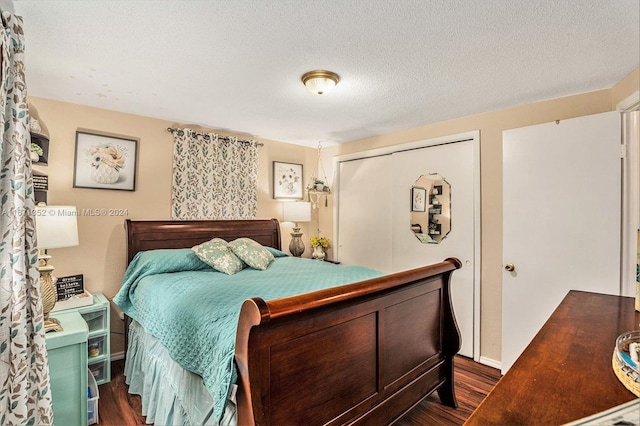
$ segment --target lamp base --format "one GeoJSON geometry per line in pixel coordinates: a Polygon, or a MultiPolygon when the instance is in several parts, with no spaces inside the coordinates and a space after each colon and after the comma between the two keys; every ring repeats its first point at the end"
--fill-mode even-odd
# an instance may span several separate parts
{"type": "Polygon", "coordinates": [[[289,246],[289,250],[293,257],[300,257],[304,253],[305,249],[304,243],[300,237],[304,234],[300,232],[300,227],[292,227],[293,231],[290,235],[292,236],[289,246]]]}
{"type": "Polygon", "coordinates": [[[50,256],[48,255],[40,255],[39,259],[40,285],[44,319],[45,332],[54,331],[63,331],[62,327],[57,319],[49,317],[49,314],[57,301],[57,296],[56,279],[52,274],[55,268],[48,263],[50,256]]]}

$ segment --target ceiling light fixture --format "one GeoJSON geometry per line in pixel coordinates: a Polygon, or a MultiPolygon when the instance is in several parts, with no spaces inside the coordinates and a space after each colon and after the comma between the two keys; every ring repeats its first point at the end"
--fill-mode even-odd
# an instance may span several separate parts
{"type": "Polygon", "coordinates": [[[301,77],[301,79],[306,88],[312,93],[321,95],[329,91],[335,87],[341,78],[336,73],[325,70],[314,70],[306,73],[301,77]]]}

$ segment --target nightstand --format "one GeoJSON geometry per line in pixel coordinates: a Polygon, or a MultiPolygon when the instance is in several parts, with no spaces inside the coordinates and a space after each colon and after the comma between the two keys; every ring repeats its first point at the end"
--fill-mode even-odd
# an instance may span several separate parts
{"type": "Polygon", "coordinates": [[[46,334],[46,343],[49,363],[50,383],[55,425],[87,425],[87,387],[88,383],[87,356],[87,346],[88,330],[86,322],[78,312],[59,311],[50,315],[60,321],[63,331],[59,332],[50,332],[46,334]]]}
{"type": "Polygon", "coordinates": [[[86,306],[60,311],[58,312],[76,312],[80,314],[86,323],[88,328],[87,364],[98,385],[110,382],[111,377],[110,364],[110,304],[108,299],[101,293],[95,293],[93,296],[93,304],[86,306]]]}

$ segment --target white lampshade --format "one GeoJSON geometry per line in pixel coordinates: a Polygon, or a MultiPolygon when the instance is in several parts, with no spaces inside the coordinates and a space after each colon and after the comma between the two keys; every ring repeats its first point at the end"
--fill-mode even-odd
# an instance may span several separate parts
{"type": "Polygon", "coordinates": [[[311,202],[290,202],[283,204],[283,222],[309,222],[311,219],[311,202]]]}
{"type": "Polygon", "coordinates": [[[77,224],[77,210],[75,206],[37,206],[35,217],[38,249],[50,249],[77,246],[79,243],[77,224]]]}

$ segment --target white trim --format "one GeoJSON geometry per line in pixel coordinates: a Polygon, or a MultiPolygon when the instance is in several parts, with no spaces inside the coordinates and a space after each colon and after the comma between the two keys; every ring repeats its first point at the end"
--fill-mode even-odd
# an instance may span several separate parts
{"type": "Polygon", "coordinates": [[[462,140],[475,139],[479,142],[479,130],[457,134],[406,143],[384,147],[337,156],[335,156],[333,160],[334,166],[334,171],[337,170],[336,165],[341,162],[346,161],[367,158],[377,156],[392,154],[396,152],[409,150],[444,144],[457,142],[462,140]]]}
{"type": "Polygon", "coordinates": [[[498,361],[485,357],[480,357],[479,361],[481,364],[501,370],[502,365],[500,361],[498,361]]]}
{"type": "Polygon", "coordinates": [[[631,113],[640,109],[640,91],[637,91],[616,105],[616,110],[621,113],[621,142],[627,154],[622,160],[622,213],[621,238],[621,275],[620,294],[624,296],[633,296],[635,292],[637,252],[637,234],[636,230],[640,228],[640,147],[639,137],[640,133],[638,118],[632,119],[631,113]]]}
{"type": "MultiPolygon", "coordinates": [[[[480,283],[481,259],[481,224],[480,185],[481,176],[480,171],[480,131],[477,130],[458,134],[422,140],[336,156],[333,159],[333,171],[334,193],[339,194],[340,172],[340,162],[361,159],[385,155],[390,155],[397,152],[463,141],[472,140],[474,148],[474,266],[474,281],[473,286],[474,290],[473,305],[473,359],[478,362],[480,358],[480,315],[481,287],[480,283]]],[[[339,197],[334,197],[333,216],[333,240],[338,242],[339,228],[338,219],[339,197]]],[[[339,260],[339,248],[336,243],[334,249],[335,260],[339,260]]]]}
{"type": "MultiPolygon", "coordinates": [[[[626,156],[622,158],[622,207],[621,244],[621,279],[620,294],[624,296],[634,296],[635,292],[637,253],[637,231],[640,227],[640,136],[640,114],[638,110],[633,111],[623,110],[621,114],[621,141],[626,150],[626,156]]],[[[640,104],[636,102],[635,106],[637,109],[640,104]]]]}
{"type": "Polygon", "coordinates": [[[632,94],[616,105],[616,110],[621,112],[637,110],[640,109],[640,91],[636,91],[636,92],[632,94]]]}

